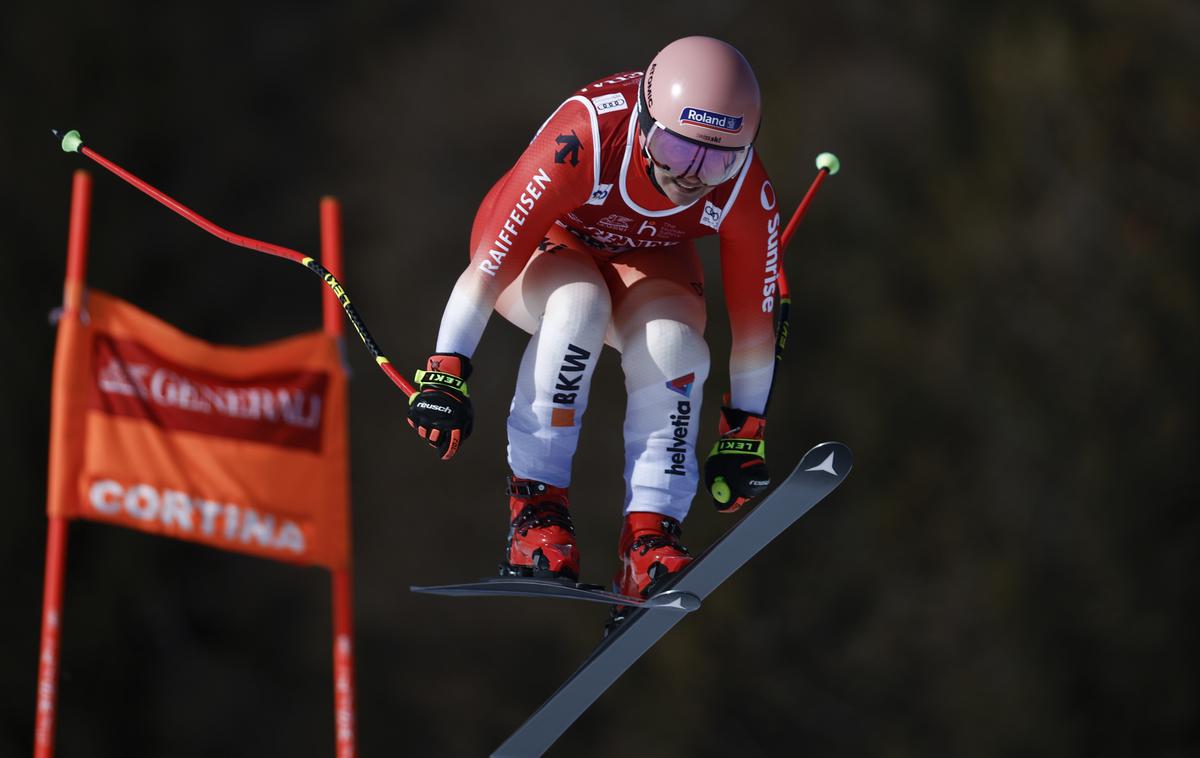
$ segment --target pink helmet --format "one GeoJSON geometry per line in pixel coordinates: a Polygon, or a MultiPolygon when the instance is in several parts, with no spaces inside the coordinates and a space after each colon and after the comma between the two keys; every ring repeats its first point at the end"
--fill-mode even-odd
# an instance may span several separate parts
{"type": "Polygon", "coordinates": [[[737,49],[722,41],[710,37],[694,36],[674,41],[661,50],[647,67],[641,92],[645,113],[664,128],[687,138],[714,146],[738,148],[750,145],[757,135],[761,118],[761,98],[758,83],[750,65],[737,49]]]}
{"type": "Polygon", "coordinates": [[[728,180],[739,171],[758,132],[761,120],[761,96],[756,78],[747,60],[731,45],[710,37],[694,36],[676,40],[661,50],[647,67],[639,95],[638,121],[647,155],[658,167],[675,176],[690,176],[707,185],[716,185],[728,180]]]}

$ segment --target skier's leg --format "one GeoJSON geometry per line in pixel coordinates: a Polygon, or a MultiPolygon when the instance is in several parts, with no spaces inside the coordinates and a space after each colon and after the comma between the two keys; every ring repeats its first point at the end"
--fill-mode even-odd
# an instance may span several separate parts
{"type": "Polygon", "coordinates": [[[590,253],[577,249],[553,230],[551,236],[497,301],[496,310],[532,335],[522,359],[508,421],[508,457],[513,476],[509,479],[510,515],[506,553],[501,574],[578,578],[580,563],[569,508],[567,485],[593,372],[612,308],[607,285],[590,253]]]}
{"type": "MultiPolygon", "coordinates": [[[[615,262],[603,268],[615,301],[611,343],[621,351],[628,398],[625,423],[626,467],[625,515],[617,549],[623,565],[614,580],[615,589],[624,594],[646,596],[693,559],[679,541],[681,526],[695,492],[698,475],[695,447],[703,384],[709,372],[709,352],[702,336],[705,324],[702,274],[693,245],[686,244],[656,251],[639,251],[625,263],[615,262]]],[[[615,605],[607,630],[622,622],[629,608],[615,605]]]]}
{"type": "Polygon", "coordinates": [[[703,337],[705,322],[702,271],[693,245],[686,243],[674,247],[638,252],[625,264],[616,261],[605,268],[614,300],[612,343],[620,350],[628,397],[624,430],[626,450],[626,491],[625,512],[654,512],[682,521],[687,513],[699,479],[695,450],[703,385],[709,373],[709,352],[703,337]]]}
{"type": "Polygon", "coordinates": [[[612,309],[608,287],[591,254],[569,243],[574,239],[555,229],[543,249],[536,253],[518,279],[502,294],[495,307],[502,315],[533,334],[523,357],[508,421],[508,461],[515,476],[538,481],[565,488],[570,482],[571,461],[577,445],[581,421],[586,408],[591,379],[603,342],[612,309]]]}

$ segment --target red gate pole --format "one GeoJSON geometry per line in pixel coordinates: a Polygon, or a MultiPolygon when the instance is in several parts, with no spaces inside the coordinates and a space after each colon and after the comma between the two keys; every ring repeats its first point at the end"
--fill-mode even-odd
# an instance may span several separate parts
{"type": "MultiPolygon", "coordinates": [[[[347,568],[332,571],[333,645],[333,657],[336,758],[354,758],[356,749],[355,680],[354,672],[352,582],[351,566],[353,550],[347,554],[347,568]]],[[[321,263],[337,280],[343,280],[341,211],[339,202],[333,197],[323,197],[320,203],[321,263]]],[[[325,289],[323,297],[324,326],[326,333],[340,337],[344,334],[342,307],[331,290],[325,289]]]]}
{"type": "Polygon", "coordinates": [[[53,755],[60,645],[61,613],[67,547],[67,520],[62,517],[51,517],[48,524],[42,620],[37,691],[34,750],[34,758],[49,758],[53,755]]]}
{"type": "MultiPolygon", "coordinates": [[[[34,758],[51,758],[54,751],[54,737],[58,682],[62,608],[67,552],[68,522],[64,516],[50,516],[48,525],[42,620],[39,654],[34,742],[34,758]]],[[[86,171],[76,170],[73,175],[62,320],[78,319],[82,308],[85,279],[91,200],[91,177],[86,171]]],[[[51,423],[59,423],[63,420],[55,412],[51,423]]],[[[52,439],[63,439],[60,435],[52,435],[52,439]]]]}

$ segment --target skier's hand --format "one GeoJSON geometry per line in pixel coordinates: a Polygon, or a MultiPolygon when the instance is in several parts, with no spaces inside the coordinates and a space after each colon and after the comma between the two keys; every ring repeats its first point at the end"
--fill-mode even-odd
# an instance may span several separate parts
{"type": "Polygon", "coordinates": [[[770,485],[770,476],[765,462],[764,417],[723,406],[719,426],[720,438],[714,446],[705,463],[705,484],[720,512],[734,512],[752,498],[762,493],[770,485]]]}
{"type": "Polygon", "coordinates": [[[416,372],[415,381],[418,390],[409,400],[408,423],[432,446],[440,450],[442,460],[448,460],[456,454],[461,444],[471,434],[473,423],[473,411],[466,382],[472,370],[469,358],[457,353],[432,355],[428,360],[426,370],[416,372]]]}

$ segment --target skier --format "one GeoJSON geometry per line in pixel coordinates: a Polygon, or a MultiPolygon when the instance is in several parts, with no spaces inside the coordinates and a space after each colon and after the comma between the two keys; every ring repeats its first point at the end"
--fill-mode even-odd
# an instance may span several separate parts
{"type": "Polygon", "coordinates": [[[705,484],[719,511],[732,512],[768,487],[763,416],[774,373],[774,314],[780,222],[773,186],[752,146],[761,124],[760,90],[750,65],[734,47],[710,37],[688,37],[668,44],[644,70],[617,74],[585,86],[550,115],[514,166],[490,190],[476,214],[471,234],[471,262],[455,284],[444,312],[433,355],[416,377],[418,391],[409,404],[409,424],[448,460],[471,433],[473,414],[468,387],[473,355],[493,309],[532,335],[522,359],[508,419],[509,531],[502,575],[579,578],[580,562],[567,500],[572,464],[598,354],[606,343],[620,352],[627,396],[624,426],[626,495],[618,552],[623,564],[613,584],[624,595],[645,597],[692,560],[679,538],[699,477],[695,452],[703,385],[709,373],[702,271],[693,239],[719,233],[723,286],[731,325],[730,392],[721,411],[718,441],[704,463],[705,484]]]}

